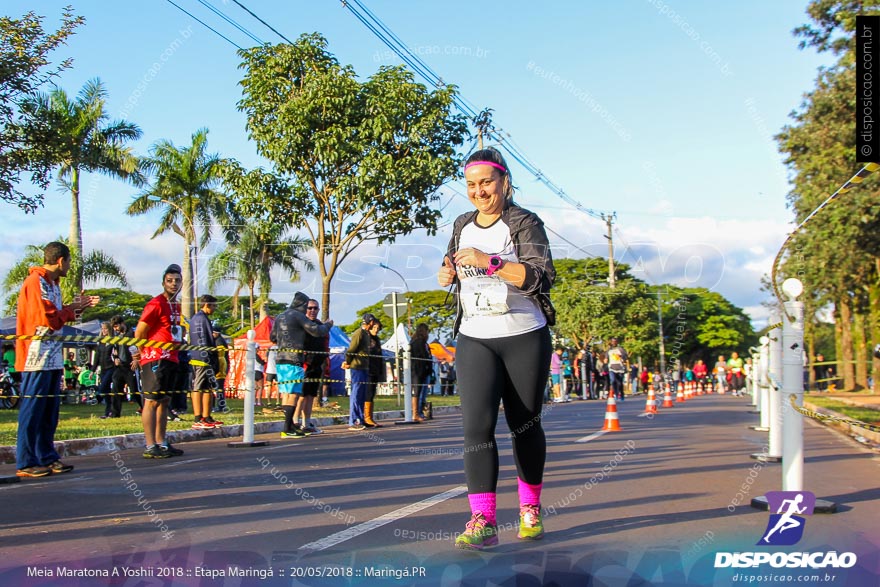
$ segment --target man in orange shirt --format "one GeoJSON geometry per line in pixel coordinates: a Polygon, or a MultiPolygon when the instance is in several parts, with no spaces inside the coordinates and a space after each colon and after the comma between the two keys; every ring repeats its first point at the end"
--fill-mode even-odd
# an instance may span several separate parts
{"type": "MultiPolygon", "coordinates": [[[[21,405],[18,417],[17,452],[17,477],[38,477],[69,472],[74,466],[63,464],[54,447],[54,434],[57,429],[63,368],[62,341],[17,339],[15,370],[22,372],[21,405]]],[[[62,329],[65,323],[75,320],[79,312],[98,303],[100,297],[79,295],[71,305],[63,305],[59,279],[66,276],[70,268],[70,250],[64,243],[51,242],[44,249],[44,264],[40,267],[32,267],[20,290],[17,309],[17,335],[51,335],[62,329]]]]}

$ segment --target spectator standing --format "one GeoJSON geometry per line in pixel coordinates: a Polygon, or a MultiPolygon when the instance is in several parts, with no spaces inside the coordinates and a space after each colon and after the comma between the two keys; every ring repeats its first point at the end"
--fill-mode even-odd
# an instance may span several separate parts
{"type": "Polygon", "coordinates": [[[76,378],[78,370],[76,363],[75,352],[69,352],[63,364],[65,388],[68,390],[73,390],[76,386],[76,378]]]}
{"type": "MultiPolygon", "coordinates": [[[[141,416],[146,446],[143,457],[149,459],[166,458],[182,455],[183,451],[172,446],[166,437],[166,429],[170,399],[168,391],[176,391],[179,368],[178,351],[151,347],[132,350],[132,369],[141,369],[142,394],[144,403],[141,416]]],[[[173,264],[164,269],[162,281],[163,292],[149,301],[142,312],[135,330],[135,338],[168,343],[183,343],[184,335],[180,321],[181,313],[177,295],[182,285],[182,277],[179,265],[173,264]]]]}
{"type": "Polygon", "coordinates": [[[267,354],[265,368],[264,388],[266,400],[266,406],[271,407],[274,409],[281,410],[281,404],[278,392],[277,365],[277,347],[273,346],[268,349],[267,354]]]}
{"type": "Polygon", "coordinates": [[[378,334],[383,326],[377,319],[371,326],[369,330],[370,339],[369,354],[369,377],[366,389],[364,408],[364,425],[367,427],[382,427],[375,420],[373,416],[374,412],[374,404],[378,384],[386,381],[385,364],[382,347],[378,334]]]}
{"type": "Polygon", "coordinates": [[[225,397],[225,382],[228,372],[228,353],[227,349],[229,344],[221,332],[218,322],[214,321],[212,325],[214,333],[215,343],[215,347],[224,347],[217,351],[217,355],[218,366],[216,376],[218,390],[216,394],[216,410],[221,413],[225,413],[229,412],[225,397]]]}
{"type": "MultiPolygon", "coordinates": [[[[98,370],[100,380],[98,392],[100,400],[105,404],[105,409],[102,418],[106,418],[111,417],[112,411],[112,386],[113,376],[116,368],[115,359],[118,355],[116,351],[116,346],[108,343],[98,343],[96,350],[95,362],[98,370]]],[[[103,321],[101,324],[101,337],[107,337],[111,335],[111,326],[109,321],[103,321]]]]}
{"type": "MultiPolygon", "coordinates": [[[[369,380],[369,361],[370,337],[369,330],[377,320],[373,314],[367,313],[363,315],[362,326],[352,335],[342,368],[351,370],[351,388],[349,430],[358,431],[365,429],[364,404],[367,392],[366,388],[369,380]]],[[[415,413],[413,417],[415,421],[422,421],[415,413]]]]}
{"type": "MultiPolygon", "coordinates": [[[[133,359],[131,348],[128,344],[120,343],[115,346],[114,361],[116,368],[113,373],[111,410],[109,417],[121,417],[122,403],[125,396],[125,389],[128,385],[130,397],[138,404],[137,414],[142,415],[143,404],[135,371],[132,367],[133,359]]],[[[129,330],[122,316],[116,315],[111,318],[111,328],[116,336],[127,337],[132,337],[135,333],[129,330]]]]}
{"type": "Polygon", "coordinates": [[[562,382],[563,364],[562,360],[563,348],[562,346],[557,346],[552,354],[550,358],[550,375],[553,394],[553,402],[557,403],[563,401],[562,392],[562,382]]]}
{"type": "MultiPolygon", "coordinates": [[[[65,473],[73,470],[73,466],[62,463],[53,443],[58,420],[63,369],[62,343],[58,341],[16,339],[15,370],[22,372],[21,401],[18,416],[16,455],[17,476],[29,478],[65,473]]],[[[51,242],[43,248],[43,266],[31,268],[21,287],[17,304],[16,334],[20,336],[50,335],[63,328],[65,323],[73,321],[82,310],[96,305],[101,298],[94,296],[78,295],[70,305],[63,305],[59,280],[69,273],[71,256],[69,248],[61,242],[51,242]]]]}
{"type": "MultiPolygon", "coordinates": [[[[329,332],[323,336],[313,336],[306,332],[304,347],[307,352],[305,356],[305,380],[303,386],[303,393],[294,413],[294,421],[298,423],[300,416],[302,419],[302,428],[304,432],[314,434],[322,432],[311,420],[314,403],[323,385],[324,374],[329,362],[329,332]]],[[[324,324],[317,318],[320,307],[319,301],[310,298],[306,307],[306,316],[318,325],[324,324]]]]}
{"type": "MultiPolygon", "coordinates": [[[[214,420],[211,414],[214,393],[219,387],[216,377],[219,366],[216,350],[195,350],[190,352],[190,363],[193,369],[192,401],[194,420],[192,429],[209,429],[221,426],[222,422],[214,420]]],[[[213,349],[215,345],[215,334],[211,321],[211,317],[215,312],[217,301],[215,297],[210,295],[203,295],[199,298],[200,310],[190,318],[190,344],[194,346],[209,347],[213,349]]]]}
{"type": "Polygon", "coordinates": [[[823,392],[827,391],[828,387],[828,382],[829,372],[827,366],[823,364],[825,362],[824,357],[821,353],[816,355],[815,362],[813,368],[815,382],[818,391],[823,392]]]}
{"type": "Polygon", "coordinates": [[[412,386],[413,391],[412,404],[413,413],[418,415],[420,419],[424,418],[430,379],[433,374],[433,358],[428,343],[429,330],[426,323],[421,323],[417,325],[415,333],[410,342],[412,386]]]}
{"type": "Polygon", "coordinates": [[[303,393],[303,381],[305,377],[305,347],[307,335],[322,337],[328,335],[333,324],[332,320],[322,324],[308,317],[306,312],[309,301],[308,295],[297,291],[288,309],[277,316],[270,333],[270,341],[279,347],[276,359],[276,369],[279,380],[278,385],[285,417],[284,428],[281,434],[281,438],[300,438],[308,434],[293,419],[303,393]]]}
{"type": "Polygon", "coordinates": [[[624,399],[624,391],[623,386],[627,371],[628,355],[625,349],[619,345],[617,337],[612,337],[610,341],[610,347],[607,352],[610,390],[616,398],[623,402],[624,399]]]}

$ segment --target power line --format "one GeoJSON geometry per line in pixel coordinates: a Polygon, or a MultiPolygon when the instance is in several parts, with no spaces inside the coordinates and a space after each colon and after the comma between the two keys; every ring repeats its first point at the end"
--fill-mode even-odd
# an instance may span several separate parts
{"type": "MultiPolygon", "coordinates": [[[[341,0],[344,6],[417,73],[436,86],[445,85],[441,77],[437,74],[417,56],[413,54],[395,34],[359,0],[341,0]],[[359,13],[355,6],[364,12],[366,16],[359,13]],[[380,32],[377,27],[385,32],[380,32]]],[[[538,167],[531,162],[513,142],[509,134],[489,123],[487,127],[487,134],[495,138],[515,160],[556,195],[578,210],[596,218],[605,220],[604,214],[584,206],[570,196],[543,173],[538,167]]],[[[455,103],[463,113],[473,119],[478,117],[476,110],[459,95],[455,95],[455,103]]]]}
{"type": "Polygon", "coordinates": [[[218,31],[177,4],[171,0],[165,0],[172,5],[198,22],[240,50],[243,50],[243,48],[233,41],[218,31]]]}
{"type": "Polygon", "coordinates": [[[293,44],[294,43],[274,28],[237,0],[233,0],[233,2],[244,10],[253,17],[289,44],[293,44]]]}
{"type": "Polygon", "coordinates": [[[258,44],[260,45],[264,44],[262,40],[257,37],[233,19],[229,17],[224,13],[209,3],[204,0],[198,0],[200,4],[201,4],[219,16],[228,23],[230,24],[249,37],[258,44]]]}

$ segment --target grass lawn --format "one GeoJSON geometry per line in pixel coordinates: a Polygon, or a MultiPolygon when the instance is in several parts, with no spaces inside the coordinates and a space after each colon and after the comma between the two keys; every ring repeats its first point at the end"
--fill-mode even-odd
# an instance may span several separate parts
{"type": "MultiPolygon", "coordinates": [[[[109,436],[143,432],[140,416],[135,413],[137,403],[123,403],[122,418],[100,419],[104,412],[104,405],[62,404],[60,410],[59,424],[55,436],[55,440],[65,440],[109,436]]],[[[0,445],[15,445],[18,410],[0,410],[0,445]]],[[[221,420],[226,424],[243,424],[243,400],[227,400],[230,412],[222,415],[214,414],[215,418],[221,420]]],[[[334,397],[329,401],[338,403],[339,409],[315,409],[312,417],[346,416],[349,412],[349,397],[334,397]]],[[[397,396],[379,396],[375,403],[374,412],[403,410],[403,399],[398,406],[397,396]]],[[[283,420],[283,413],[277,412],[263,415],[261,407],[255,407],[255,421],[260,422],[283,420]]],[[[178,422],[168,422],[168,430],[179,430],[190,429],[192,422],[192,414],[183,415],[184,421],[178,422]]],[[[458,396],[446,397],[428,396],[434,406],[460,404],[458,396]]]]}
{"type": "Polygon", "coordinates": [[[867,423],[876,424],[880,424],[880,411],[873,409],[854,406],[827,397],[814,395],[807,395],[804,400],[810,403],[833,411],[845,417],[867,423]]]}

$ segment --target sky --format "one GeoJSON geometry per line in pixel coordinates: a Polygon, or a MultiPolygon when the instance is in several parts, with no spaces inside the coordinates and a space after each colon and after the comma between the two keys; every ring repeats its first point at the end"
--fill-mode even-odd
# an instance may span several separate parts
{"type": "MultiPolygon", "coordinates": [[[[789,176],[773,139],[813,87],[818,67],[832,63],[830,56],[799,49],[791,30],[807,22],[806,0],[714,2],[664,0],[505,2],[488,11],[464,0],[426,1],[362,0],[365,5],[446,82],[457,85],[463,98],[477,110],[493,108],[493,122],[543,174],[585,208],[616,216],[613,231],[614,259],[632,265],[632,274],[650,283],[710,288],[744,309],[758,328],[766,323],[768,295],[759,286],[784,238],[794,227],[786,202],[789,176]]],[[[76,94],[87,80],[100,77],[109,93],[107,109],[111,116],[137,122],[144,134],[133,148],[141,155],[162,138],[185,147],[196,130],[207,127],[209,150],[252,167],[265,164],[247,137],[244,115],[237,110],[242,73],[237,48],[165,0],[122,2],[42,0],[36,9],[53,31],[66,4],[87,20],[55,58],[73,57],[75,63],[56,82],[70,94],[76,94]]],[[[357,311],[393,291],[436,289],[436,274],[455,216],[471,209],[462,181],[454,181],[440,190],[444,226],[435,237],[419,231],[382,247],[363,245],[341,268],[331,290],[331,316],[338,324],[354,321],[357,311]],[[399,276],[378,266],[381,262],[398,271],[399,276]]],[[[126,183],[89,174],[82,181],[81,209],[85,248],[108,251],[125,267],[133,291],[158,294],[163,269],[184,256],[183,239],[172,233],[152,239],[160,213],[130,218],[123,212],[138,191],[126,183]]],[[[249,0],[240,2],[289,39],[317,30],[329,40],[329,50],[365,80],[381,66],[399,64],[397,57],[337,0],[286,1],[249,0]]],[[[555,257],[607,256],[606,224],[562,200],[514,162],[510,162],[519,204],[538,213],[545,222],[555,257]]],[[[45,207],[30,215],[0,202],[0,274],[5,275],[29,244],[45,243],[69,232],[70,197],[54,185],[47,191],[45,207]]],[[[264,43],[282,40],[231,0],[174,0],[241,48],[258,43],[204,6],[209,3],[264,43]]],[[[271,297],[287,304],[298,289],[318,298],[321,288],[317,273],[307,273],[295,284],[276,271],[271,297]]],[[[205,293],[206,261],[224,246],[216,241],[199,253],[199,293],[205,293]]],[[[16,18],[33,8],[34,2],[6,1],[2,13],[16,18]]],[[[217,293],[231,293],[231,283],[217,293]]]]}

